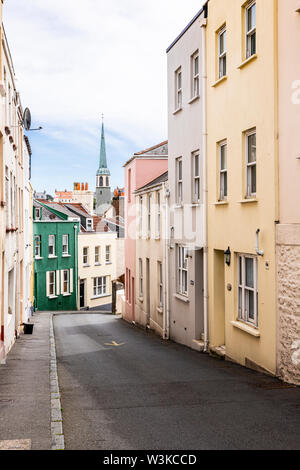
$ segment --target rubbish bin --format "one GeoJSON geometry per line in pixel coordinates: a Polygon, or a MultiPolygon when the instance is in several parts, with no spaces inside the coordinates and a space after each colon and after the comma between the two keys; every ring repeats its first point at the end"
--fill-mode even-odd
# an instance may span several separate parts
{"type": "Polygon", "coordinates": [[[33,332],[33,328],[34,324],[32,323],[23,323],[24,329],[24,334],[32,334],[33,332]]]}

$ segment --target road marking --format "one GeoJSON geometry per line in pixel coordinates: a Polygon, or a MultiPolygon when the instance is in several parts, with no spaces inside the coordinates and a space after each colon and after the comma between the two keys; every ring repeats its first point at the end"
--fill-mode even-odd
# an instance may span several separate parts
{"type": "Polygon", "coordinates": [[[111,346],[118,347],[123,345],[126,343],[122,343],[118,344],[117,342],[113,341],[111,342],[113,343],[105,343],[105,346],[111,346]]]}

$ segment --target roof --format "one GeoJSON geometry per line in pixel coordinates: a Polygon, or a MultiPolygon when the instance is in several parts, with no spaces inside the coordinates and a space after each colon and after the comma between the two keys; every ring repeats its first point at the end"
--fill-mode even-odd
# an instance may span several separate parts
{"type": "Polygon", "coordinates": [[[124,167],[136,158],[146,157],[157,158],[167,158],[168,156],[168,140],[166,140],[156,145],[142,151],[134,153],[134,155],[122,166],[124,167]]]}
{"type": "Polygon", "coordinates": [[[56,191],[55,193],[55,197],[58,198],[62,198],[67,199],[65,198],[71,199],[73,198],[73,194],[72,191],[56,191]]]}
{"type": "MultiPolygon", "coordinates": [[[[66,206],[66,204],[57,202],[47,201],[47,203],[46,203],[49,207],[61,212],[70,217],[74,218],[74,213],[69,210],[66,206]]],[[[76,215],[75,216],[76,218],[76,215]]]]}
{"type": "Polygon", "coordinates": [[[193,18],[183,30],[170,45],[167,49],[166,52],[168,53],[173,47],[181,38],[201,15],[204,12],[206,16],[207,12],[207,6],[208,0],[201,9],[193,18]]]}
{"type": "Polygon", "coordinates": [[[140,188],[139,188],[134,192],[138,192],[146,190],[168,181],[168,171],[167,171],[145,185],[140,188]]]}
{"type": "Polygon", "coordinates": [[[104,128],[104,124],[102,120],[101,139],[100,158],[99,167],[97,173],[97,175],[110,175],[110,172],[107,166],[106,149],[105,139],[104,128]]]}
{"type": "Polygon", "coordinates": [[[64,203],[65,207],[77,213],[78,214],[88,218],[89,218],[93,217],[91,215],[84,207],[81,203],[64,203]]]}

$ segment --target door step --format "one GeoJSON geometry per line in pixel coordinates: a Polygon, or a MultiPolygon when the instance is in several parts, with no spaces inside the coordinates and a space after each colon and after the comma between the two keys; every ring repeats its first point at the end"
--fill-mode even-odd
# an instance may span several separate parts
{"type": "Polygon", "coordinates": [[[193,349],[199,352],[203,352],[204,350],[204,341],[200,340],[193,340],[192,345],[192,349],[193,349]]]}
{"type": "Polygon", "coordinates": [[[210,348],[210,352],[222,358],[225,358],[226,356],[226,347],[225,345],[221,345],[223,346],[213,347],[210,348]]]}

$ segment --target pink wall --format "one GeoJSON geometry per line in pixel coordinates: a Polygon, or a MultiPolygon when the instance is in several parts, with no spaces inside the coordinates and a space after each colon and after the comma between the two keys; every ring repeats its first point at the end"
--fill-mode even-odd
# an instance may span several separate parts
{"type": "Polygon", "coordinates": [[[300,171],[300,155],[300,66],[299,55],[300,33],[300,13],[295,11],[300,7],[300,0],[279,0],[278,4],[279,8],[278,20],[279,22],[279,55],[278,59],[279,73],[279,186],[280,224],[291,224],[300,223],[300,212],[299,193],[300,171]]]}
{"type": "Polygon", "coordinates": [[[125,271],[126,281],[125,292],[126,298],[125,315],[125,319],[129,321],[134,321],[135,292],[132,292],[136,283],[136,204],[135,206],[136,199],[133,193],[136,190],[150,182],[168,170],[168,159],[161,159],[157,158],[136,158],[125,166],[125,254],[125,271]],[[132,193],[129,196],[129,187],[132,193]],[[129,174],[131,177],[129,182],[129,174]]]}

